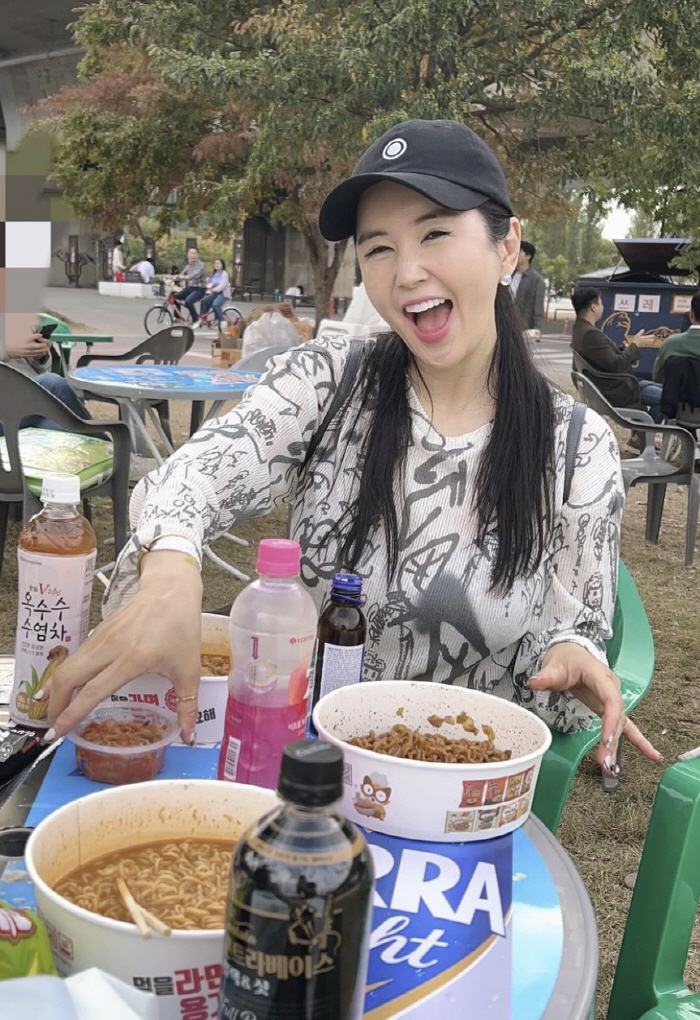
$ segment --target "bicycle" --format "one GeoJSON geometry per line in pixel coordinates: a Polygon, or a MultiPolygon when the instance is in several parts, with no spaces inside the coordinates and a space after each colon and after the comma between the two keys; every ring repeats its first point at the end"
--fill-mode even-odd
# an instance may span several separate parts
{"type": "MultiPolygon", "coordinates": [[[[192,325],[191,317],[187,306],[177,301],[172,291],[163,303],[152,306],[146,313],[144,320],[144,326],[148,335],[152,335],[162,329],[175,324],[192,325]]],[[[235,326],[242,321],[243,314],[235,305],[225,305],[222,310],[223,319],[217,322],[212,308],[201,318],[202,324],[211,328],[218,328],[219,332],[226,333],[231,326],[235,326]]]]}

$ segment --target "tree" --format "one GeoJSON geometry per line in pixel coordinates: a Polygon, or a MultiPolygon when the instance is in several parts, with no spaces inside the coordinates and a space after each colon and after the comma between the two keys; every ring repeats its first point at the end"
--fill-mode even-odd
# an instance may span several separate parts
{"type": "Polygon", "coordinates": [[[581,274],[616,264],[619,260],[619,254],[613,243],[602,237],[603,209],[591,199],[579,193],[571,197],[570,218],[551,223],[523,222],[523,236],[537,247],[536,268],[556,290],[568,293],[570,286],[581,274]]]}
{"type": "Polygon", "coordinates": [[[204,215],[213,228],[225,234],[246,215],[260,211],[303,232],[314,271],[316,305],[322,315],[346,246],[325,244],[315,220],[322,196],[349,170],[365,144],[395,122],[411,117],[460,118],[480,133],[503,160],[517,209],[531,219],[560,219],[571,210],[566,183],[580,178],[606,196],[636,194],[635,208],[650,204],[661,180],[672,182],[664,201],[676,209],[676,181],[689,190],[700,174],[695,142],[690,113],[680,109],[698,90],[690,38],[700,38],[700,6],[693,0],[677,0],[671,11],[661,0],[496,0],[488,6],[472,0],[285,0],[259,4],[248,0],[103,0],[83,7],[74,28],[75,40],[85,47],[83,87],[63,92],[47,109],[57,137],[54,177],[78,212],[111,227],[158,205],[162,224],[204,215]],[[651,157],[632,160],[639,138],[668,137],[672,130],[665,117],[670,109],[676,117],[673,153],[663,174],[651,157]]]}

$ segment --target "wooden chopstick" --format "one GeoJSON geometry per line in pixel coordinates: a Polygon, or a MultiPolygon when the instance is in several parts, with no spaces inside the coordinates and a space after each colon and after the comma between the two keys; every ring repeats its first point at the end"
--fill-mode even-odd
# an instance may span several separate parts
{"type": "Polygon", "coordinates": [[[126,883],[123,872],[120,868],[116,881],[119,892],[134,922],[143,938],[148,940],[151,936],[151,929],[164,936],[170,936],[172,929],[135,900],[126,883]]]}
{"type": "Polygon", "coordinates": [[[117,887],[126,907],[130,914],[135,925],[144,939],[150,939],[151,935],[151,929],[143,914],[142,909],[134,899],[129,890],[124,879],[119,875],[116,879],[117,887]]]}
{"type": "Polygon", "coordinates": [[[172,929],[149,911],[143,905],[138,905],[143,916],[152,929],[164,936],[170,936],[172,929]]]}

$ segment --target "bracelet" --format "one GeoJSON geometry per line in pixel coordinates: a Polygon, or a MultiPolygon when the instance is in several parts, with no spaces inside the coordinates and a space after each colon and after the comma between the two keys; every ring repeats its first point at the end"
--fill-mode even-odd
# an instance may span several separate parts
{"type": "Polygon", "coordinates": [[[190,562],[200,570],[201,568],[199,560],[196,554],[197,550],[194,542],[184,536],[174,533],[168,533],[159,535],[143,544],[139,552],[137,562],[137,576],[141,575],[142,564],[144,556],[153,551],[155,546],[160,542],[166,540],[172,543],[171,547],[167,551],[174,551],[184,553],[186,561],[190,562]],[[196,555],[191,554],[193,549],[196,555]]]}

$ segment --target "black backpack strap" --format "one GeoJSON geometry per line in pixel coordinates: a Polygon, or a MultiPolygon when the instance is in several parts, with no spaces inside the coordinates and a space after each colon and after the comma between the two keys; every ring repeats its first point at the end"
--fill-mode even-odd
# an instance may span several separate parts
{"type": "Polygon", "coordinates": [[[579,402],[574,402],[568,429],[566,445],[563,499],[564,504],[568,503],[579,443],[587,406],[579,402]]]}
{"type": "Polygon", "coordinates": [[[301,470],[304,470],[311,460],[323,439],[331,423],[338,415],[349,396],[356,379],[364,347],[364,341],[359,338],[353,338],[350,347],[347,359],[338,386],[324,417],[321,423],[309,441],[301,470]]]}

